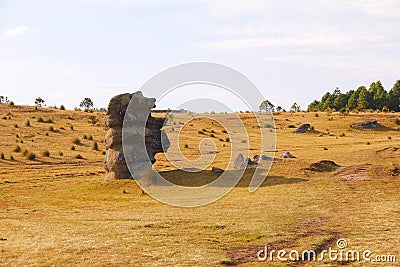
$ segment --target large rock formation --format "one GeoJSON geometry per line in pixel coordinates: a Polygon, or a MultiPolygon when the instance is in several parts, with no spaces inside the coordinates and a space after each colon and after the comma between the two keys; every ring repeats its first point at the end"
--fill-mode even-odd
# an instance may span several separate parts
{"type": "Polygon", "coordinates": [[[308,131],[311,126],[310,124],[306,123],[307,124],[303,124],[298,127],[299,128],[295,130],[294,133],[300,134],[305,133],[308,131]]]}
{"type": "Polygon", "coordinates": [[[368,129],[374,129],[381,128],[381,125],[376,121],[378,120],[372,120],[363,122],[357,123],[355,123],[350,126],[353,128],[355,128],[363,130],[368,129]]]}
{"type": "MultiPolygon", "coordinates": [[[[105,121],[105,130],[106,128],[105,142],[106,152],[104,162],[104,166],[107,172],[105,179],[105,181],[120,179],[134,179],[138,177],[132,177],[132,176],[127,166],[123,151],[122,138],[122,129],[125,113],[133,96],[135,101],[133,104],[138,106],[138,114],[132,114],[134,118],[137,117],[138,119],[149,114],[146,125],[145,134],[145,143],[148,157],[153,164],[156,161],[154,157],[156,153],[163,152],[162,142],[162,138],[166,138],[161,129],[164,124],[165,118],[155,118],[150,115],[151,109],[155,107],[155,99],[143,97],[142,92],[137,92],[133,94],[128,93],[115,96],[110,100],[105,121]]],[[[136,159],[139,161],[149,160],[146,158],[136,159]]],[[[132,140],[133,142],[140,142],[143,140],[132,140]]],[[[137,138],[141,138],[138,134],[137,138]]],[[[163,139],[165,144],[166,139],[163,139]]],[[[166,144],[166,149],[169,147],[166,144]]],[[[140,165],[142,162],[138,162],[140,165]]]]}

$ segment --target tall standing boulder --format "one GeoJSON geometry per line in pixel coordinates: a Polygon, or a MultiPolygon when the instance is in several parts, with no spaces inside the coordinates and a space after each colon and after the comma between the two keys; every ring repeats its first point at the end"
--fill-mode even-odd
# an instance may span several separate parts
{"type": "MultiPolygon", "coordinates": [[[[107,172],[105,179],[105,181],[120,179],[134,179],[138,177],[132,177],[132,176],[127,166],[123,150],[122,139],[122,130],[125,114],[132,97],[135,97],[135,104],[140,105],[138,113],[142,114],[133,114],[133,117],[140,118],[148,114],[145,132],[145,143],[148,157],[153,164],[155,161],[155,154],[158,153],[163,152],[162,139],[166,150],[168,147],[168,141],[163,133],[161,129],[165,123],[165,118],[155,118],[150,115],[151,109],[155,107],[155,99],[143,97],[142,92],[137,92],[133,94],[126,93],[115,96],[110,100],[105,121],[105,130],[106,128],[105,143],[106,151],[104,161],[104,166],[107,172]]],[[[139,142],[142,140],[131,140],[134,142],[139,142]]],[[[143,161],[148,159],[139,159],[143,161]]]]}

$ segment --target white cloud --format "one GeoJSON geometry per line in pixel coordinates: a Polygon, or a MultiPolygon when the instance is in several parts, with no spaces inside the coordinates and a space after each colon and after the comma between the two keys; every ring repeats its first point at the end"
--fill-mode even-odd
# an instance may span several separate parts
{"type": "Polygon", "coordinates": [[[275,47],[280,46],[310,46],[333,45],[338,45],[348,43],[353,41],[353,37],[346,35],[336,35],[334,39],[331,35],[312,35],[310,36],[304,36],[282,37],[256,38],[252,38],[234,39],[218,41],[208,42],[202,43],[201,46],[207,49],[224,50],[239,50],[253,48],[275,47]]]}
{"type": "Polygon", "coordinates": [[[342,0],[338,2],[336,1],[326,1],[326,3],[330,5],[334,5],[337,7],[341,7],[359,10],[360,12],[370,16],[383,17],[397,17],[400,12],[400,5],[399,1],[395,0],[378,0],[380,1],[374,0],[342,0]]]}
{"type": "Polygon", "coordinates": [[[240,15],[246,13],[258,13],[261,11],[267,11],[270,5],[269,1],[263,0],[249,0],[245,1],[241,0],[204,0],[208,13],[213,16],[219,18],[224,19],[229,18],[236,15],[240,15]]]}
{"type": "Polygon", "coordinates": [[[6,39],[21,35],[25,33],[30,29],[24,26],[16,26],[18,27],[8,29],[4,31],[2,35],[2,39],[6,39]]]}

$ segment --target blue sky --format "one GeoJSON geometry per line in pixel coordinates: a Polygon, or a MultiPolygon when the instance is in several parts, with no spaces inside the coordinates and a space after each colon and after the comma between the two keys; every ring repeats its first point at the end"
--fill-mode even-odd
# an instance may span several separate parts
{"type": "MultiPolygon", "coordinates": [[[[106,1],[102,0],[18,1],[0,1],[0,95],[7,96],[18,104],[31,104],[38,95],[45,99],[48,105],[63,104],[70,108],[77,106],[84,97],[91,97],[97,107],[105,107],[112,96],[119,93],[134,91],[153,75],[171,66],[192,61],[208,61],[228,65],[247,75],[259,88],[264,96],[276,104],[288,108],[295,101],[305,108],[313,100],[338,87],[343,91],[356,88],[360,85],[368,85],[373,81],[380,79],[387,90],[399,79],[400,45],[400,3],[394,0],[370,1],[341,0],[335,1],[268,1],[250,0],[244,1],[226,0],[170,1],[152,0],[143,1],[129,0],[106,1]]],[[[179,93],[159,104],[159,108],[178,105],[179,93]]],[[[230,100],[219,93],[213,96],[222,102],[230,100]]],[[[203,91],[213,98],[212,87],[203,91]]],[[[186,93],[186,97],[194,92],[193,88],[186,93]]]]}

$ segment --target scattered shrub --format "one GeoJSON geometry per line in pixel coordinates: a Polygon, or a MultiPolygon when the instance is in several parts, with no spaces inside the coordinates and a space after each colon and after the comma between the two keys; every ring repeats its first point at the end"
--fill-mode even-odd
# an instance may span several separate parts
{"type": "Polygon", "coordinates": [[[16,137],[17,138],[19,138],[19,134],[17,132],[16,137]]]}
{"type": "Polygon", "coordinates": [[[41,123],[45,122],[42,116],[39,116],[37,120],[37,122],[41,122],[41,123]]]}
{"type": "Polygon", "coordinates": [[[74,129],[73,125],[70,125],[70,130],[74,130],[74,129]]]}
{"type": "Polygon", "coordinates": [[[21,147],[18,145],[14,147],[13,152],[19,153],[21,151],[21,147]]]}
{"type": "Polygon", "coordinates": [[[22,152],[23,155],[26,156],[28,155],[29,151],[26,149],[25,148],[22,152]]]}
{"type": "Polygon", "coordinates": [[[225,140],[226,142],[230,142],[230,138],[228,136],[225,140]]]}
{"type": "Polygon", "coordinates": [[[54,132],[55,132],[54,127],[53,126],[49,126],[49,131],[54,132]]]}
{"type": "Polygon", "coordinates": [[[76,149],[75,146],[72,145],[70,148],[71,150],[75,150],[76,149]]]}
{"type": "Polygon", "coordinates": [[[105,155],[106,153],[106,151],[102,151],[102,154],[105,155]]]}
{"type": "Polygon", "coordinates": [[[205,135],[205,132],[203,131],[198,131],[199,134],[205,135]]]}
{"type": "Polygon", "coordinates": [[[287,127],[289,128],[296,128],[295,125],[292,124],[287,127]]]}
{"type": "Polygon", "coordinates": [[[26,156],[28,160],[35,160],[36,156],[33,152],[28,152],[26,156]]]}
{"type": "Polygon", "coordinates": [[[45,136],[49,136],[49,133],[47,132],[46,131],[45,136]]]}
{"type": "Polygon", "coordinates": [[[4,160],[5,158],[5,156],[3,152],[1,152],[0,155],[0,159],[4,160]]]}
{"type": "Polygon", "coordinates": [[[213,134],[211,134],[210,137],[215,138],[213,137],[217,137],[213,134]]]}
{"type": "Polygon", "coordinates": [[[184,145],[185,148],[189,148],[189,145],[187,144],[184,145]]]}
{"type": "Polygon", "coordinates": [[[64,105],[60,105],[60,110],[65,110],[65,106],[64,105]]]}
{"type": "Polygon", "coordinates": [[[222,129],[222,133],[228,134],[226,133],[228,132],[224,129],[223,131],[222,129]]]}
{"type": "Polygon", "coordinates": [[[84,137],[82,138],[86,140],[87,139],[87,135],[85,133],[83,136],[84,137]]]}
{"type": "Polygon", "coordinates": [[[50,152],[47,150],[46,150],[42,152],[42,156],[47,157],[51,156],[50,155],[50,152]]]}
{"type": "Polygon", "coordinates": [[[388,136],[388,139],[391,140],[393,138],[390,136],[388,136]]]}
{"type": "Polygon", "coordinates": [[[74,157],[77,159],[83,159],[83,157],[79,154],[78,154],[74,157]]]}
{"type": "Polygon", "coordinates": [[[96,151],[98,151],[99,150],[97,141],[94,141],[92,149],[96,151]]]}
{"type": "Polygon", "coordinates": [[[72,144],[80,145],[81,143],[80,139],[76,137],[77,138],[74,138],[72,142],[74,143],[72,144]]]}
{"type": "Polygon", "coordinates": [[[53,119],[54,118],[50,117],[46,119],[45,122],[48,123],[53,123],[53,119]]]}
{"type": "Polygon", "coordinates": [[[99,120],[95,115],[92,115],[88,116],[88,118],[89,122],[93,125],[95,125],[99,120]]]}
{"type": "Polygon", "coordinates": [[[370,145],[371,145],[371,143],[369,141],[365,144],[370,145]]]}
{"type": "Polygon", "coordinates": [[[10,156],[10,160],[14,161],[15,160],[12,154],[10,156]]]}
{"type": "Polygon", "coordinates": [[[328,150],[328,148],[326,147],[324,147],[323,150],[328,150]]]}
{"type": "Polygon", "coordinates": [[[219,141],[223,142],[225,140],[222,138],[220,138],[219,141]]]}
{"type": "Polygon", "coordinates": [[[242,140],[241,143],[247,143],[247,141],[246,140],[242,140]]]}
{"type": "Polygon", "coordinates": [[[25,122],[25,126],[30,127],[31,125],[29,120],[27,119],[25,122]]]}
{"type": "Polygon", "coordinates": [[[90,135],[87,137],[89,138],[87,139],[92,141],[93,140],[93,136],[91,135],[90,135]]]}
{"type": "Polygon", "coordinates": [[[317,113],[313,116],[318,117],[319,117],[319,114],[317,113]]]}
{"type": "Polygon", "coordinates": [[[58,154],[59,156],[63,156],[63,152],[61,150],[58,154]]]}
{"type": "Polygon", "coordinates": [[[399,125],[400,125],[400,118],[396,118],[395,121],[396,124],[399,125]]]}
{"type": "Polygon", "coordinates": [[[14,124],[14,127],[17,128],[18,128],[18,124],[14,124]]]}

